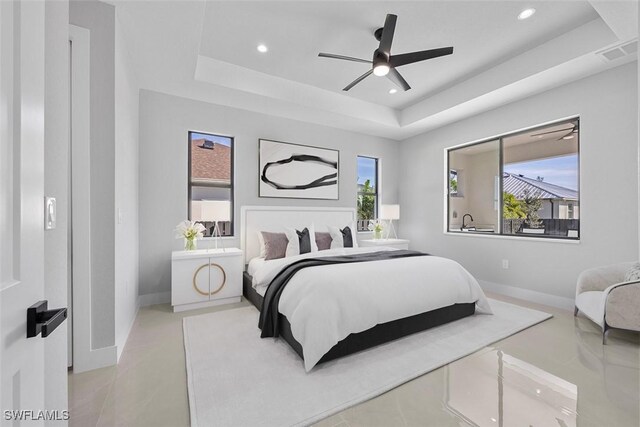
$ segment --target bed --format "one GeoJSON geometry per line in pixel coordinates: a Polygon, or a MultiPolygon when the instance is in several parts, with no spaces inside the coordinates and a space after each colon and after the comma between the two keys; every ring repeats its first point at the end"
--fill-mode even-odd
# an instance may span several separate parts
{"type": "MultiPolygon", "coordinates": [[[[418,332],[472,315],[492,312],[476,280],[458,264],[448,259],[420,254],[407,254],[411,258],[404,258],[349,264],[314,266],[298,272],[283,291],[277,315],[277,336],[283,338],[304,360],[305,369],[309,371],[317,364],[350,354],[418,332]],[[431,283],[426,287],[423,282],[431,283]]],[[[264,295],[273,278],[284,268],[302,259],[343,256],[387,256],[384,251],[396,251],[390,248],[346,248],[323,251],[265,262],[259,258],[259,243],[257,237],[259,231],[277,231],[285,227],[302,228],[313,222],[318,232],[326,224],[336,225],[354,222],[356,209],[341,208],[247,207],[242,207],[242,244],[247,267],[243,279],[243,294],[259,311],[263,309],[264,295]]]]}

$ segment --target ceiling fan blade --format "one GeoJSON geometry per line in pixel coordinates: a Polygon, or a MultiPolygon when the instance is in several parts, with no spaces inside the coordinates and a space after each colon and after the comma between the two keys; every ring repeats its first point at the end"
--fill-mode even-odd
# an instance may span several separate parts
{"type": "Polygon", "coordinates": [[[574,137],[575,130],[570,130],[570,131],[562,135],[558,138],[557,137],[556,141],[560,141],[566,139],[573,139],[574,137]]]}
{"type": "Polygon", "coordinates": [[[570,128],[561,129],[550,131],[534,134],[531,135],[531,137],[540,136],[550,134],[567,131],[571,131],[568,133],[572,133],[575,129],[575,125],[574,127],[570,128]]]}
{"type": "Polygon", "coordinates": [[[395,84],[400,87],[405,91],[406,91],[412,88],[409,85],[406,81],[395,68],[391,68],[388,74],[387,73],[387,78],[393,82],[395,84]]]}
{"type": "Polygon", "coordinates": [[[397,16],[393,14],[387,14],[381,37],[379,46],[379,50],[384,52],[388,55],[390,55],[390,52],[396,25],[397,16]]]}
{"type": "Polygon", "coordinates": [[[346,56],[333,54],[325,53],[319,53],[318,55],[319,57],[323,57],[335,59],[345,60],[370,64],[372,63],[372,61],[363,59],[346,56]]]}
{"type": "Polygon", "coordinates": [[[367,71],[367,72],[360,76],[344,88],[343,87],[343,91],[347,91],[349,90],[357,84],[359,83],[367,77],[372,74],[373,70],[374,69],[371,69],[367,71]]]}
{"type": "Polygon", "coordinates": [[[422,51],[408,53],[396,55],[392,55],[389,60],[389,62],[392,67],[396,67],[443,56],[449,55],[453,53],[453,47],[447,47],[443,48],[440,48],[422,51]]]}

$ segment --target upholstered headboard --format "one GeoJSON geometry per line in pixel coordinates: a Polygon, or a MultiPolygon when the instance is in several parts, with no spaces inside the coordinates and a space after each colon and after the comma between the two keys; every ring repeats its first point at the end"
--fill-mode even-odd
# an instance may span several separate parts
{"type": "Polygon", "coordinates": [[[261,231],[282,232],[285,227],[302,228],[312,223],[316,231],[327,231],[327,225],[342,226],[348,224],[356,220],[356,208],[324,207],[301,207],[279,206],[242,206],[241,211],[241,247],[244,252],[244,260],[245,264],[253,258],[259,256],[260,249],[257,232],[261,231]]]}

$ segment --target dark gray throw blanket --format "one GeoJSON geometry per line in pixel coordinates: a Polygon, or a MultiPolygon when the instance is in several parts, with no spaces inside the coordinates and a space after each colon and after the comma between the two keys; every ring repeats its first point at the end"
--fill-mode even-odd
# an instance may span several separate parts
{"type": "Polygon", "coordinates": [[[274,277],[265,293],[259,320],[259,328],[262,330],[261,337],[276,337],[279,335],[278,320],[278,308],[279,300],[283,290],[294,275],[299,271],[305,268],[317,266],[336,264],[378,261],[419,256],[427,256],[428,254],[416,251],[404,250],[397,250],[393,251],[383,251],[368,253],[328,257],[303,259],[292,263],[284,268],[274,277]]]}

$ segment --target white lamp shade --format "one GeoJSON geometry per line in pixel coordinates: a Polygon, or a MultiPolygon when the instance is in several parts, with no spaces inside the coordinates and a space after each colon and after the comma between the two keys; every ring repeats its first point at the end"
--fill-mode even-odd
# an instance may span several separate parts
{"type": "Polygon", "coordinates": [[[224,201],[202,200],[200,203],[201,207],[200,220],[203,221],[217,221],[221,222],[230,221],[231,201],[224,201]]]}
{"type": "Polygon", "coordinates": [[[400,209],[399,205],[395,204],[393,205],[381,205],[380,210],[380,219],[387,220],[398,220],[400,217],[400,209]]]}
{"type": "Polygon", "coordinates": [[[202,221],[201,217],[202,215],[202,202],[198,200],[193,200],[191,203],[191,214],[190,219],[193,221],[202,221]]]}

